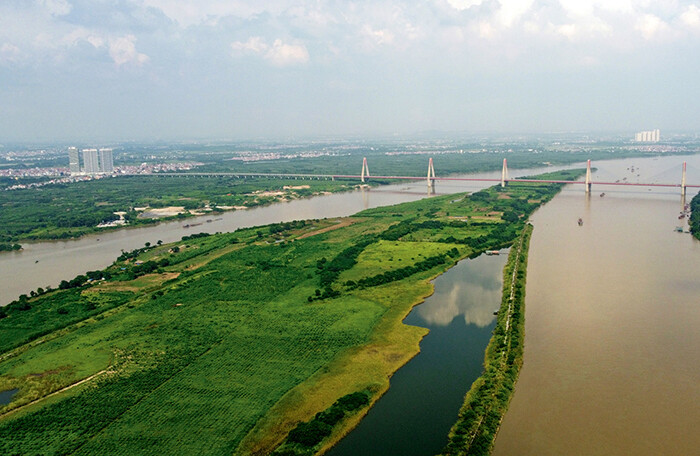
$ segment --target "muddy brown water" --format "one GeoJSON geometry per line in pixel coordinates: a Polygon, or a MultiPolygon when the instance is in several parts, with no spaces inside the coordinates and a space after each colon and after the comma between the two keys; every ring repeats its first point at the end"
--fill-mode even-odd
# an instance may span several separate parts
{"type": "MultiPolygon", "coordinates": [[[[676,226],[687,228],[685,221],[677,219],[682,205],[678,191],[595,188],[590,199],[568,189],[533,215],[534,232],[529,257],[527,285],[524,364],[515,393],[495,443],[493,455],[622,455],[697,454],[700,442],[700,334],[700,243],[688,234],[674,232],[676,226]],[[582,217],[584,226],[577,226],[577,218],[582,217]]],[[[665,166],[667,159],[644,160],[598,163],[602,173],[633,177],[627,168],[633,163],[640,179],[653,175],[665,166]]],[[[698,157],[688,158],[689,165],[700,168],[698,157]]]]}

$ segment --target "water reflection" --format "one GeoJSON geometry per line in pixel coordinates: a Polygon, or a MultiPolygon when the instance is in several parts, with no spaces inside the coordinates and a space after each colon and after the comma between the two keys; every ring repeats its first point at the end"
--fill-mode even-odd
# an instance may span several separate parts
{"type": "Polygon", "coordinates": [[[438,453],[446,443],[449,430],[456,418],[465,393],[483,370],[483,354],[494,326],[493,311],[501,302],[502,272],[507,256],[484,256],[462,261],[434,281],[435,293],[414,309],[405,320],[406,324],[428,327],[431,331],[420,343],[420,353],[392,377],[390,388],[355,429],[327,454],[333,456],[424,456],[438,453]]]}
{"type": "Polygon", "coordinates": [[[2,406],[8,404],[12,401],[13,396],[20,390],[16,389],[11,389],[13,390],[0,391],[0,406],[2,406]]]}
{"type": "MultiPolygon", "coordinates": [[[[488,326],[495,320],[494,312],[498,306],[501,296],[503,259],[493,256],[485,256],[477,262],[468,261],[452,274],[443,276],[440,286],[436,286],[434,296],[415,310],[427,326],[447,326],[456,318],[461,316],[467,325],[473,324],[481,328],[488,326]]],[[[502,250],[501,254],[507,254],[508,250],[502,250]]]]}

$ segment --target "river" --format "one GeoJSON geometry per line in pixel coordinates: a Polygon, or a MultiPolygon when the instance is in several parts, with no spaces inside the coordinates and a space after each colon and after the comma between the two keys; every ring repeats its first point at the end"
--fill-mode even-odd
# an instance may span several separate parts
{"type": "MultiPolygon", "coordinates": [[[[146,242],[153,244],[160,240],[166,243],[179,240],[185,235],[202,232],[229,232],[241,228],[295,220],[348,216],[367,208],[385,206],[424,198],[428,195],[426,182],[423,180],[354,191],[320,196],[246,210],[227,212],[220,215],[210,215],[187,219],[183,221],[164,222],[154,226],[112,231],[86,236],[76,240],[41,242],[23,242],[23,251],[0,253],[0,305],[6,305],[20,295],[47,286],[57,287],[61,280],[69,280],[90,270],[98,270],[108,266],[120,255],[121,251],[143,247],[146,242]],[[200,225],[184,229],[185,224],[196,224],[200,225]]],[[[489,186],[489,182],[467,182],[441,181],[436,183],[436,194],[474,191],[489,186]]],[[[512,170],[511,175],[529,175],[572,166],[512,170]]],[[[466,175],[462,177],[500,179],[500,171],[466,175]]]]}
{"type": "MultiPolygon", "coordinates": [[[[677,189],[594,187],[592,196],[585,197],[582,186],[570,186],[533,216],[535,228],[530,251],[527,288],[525,362],[511,406],[505,417],[494,448],[494,455],[563,454],[694,454],[700,443],[695,427],[700,420],[700,369],[700,301],[700,243],[687,234],[673,232],[676,226],[688,227],[678,216],[682,203],[677,189]],[[578,217],[584,218],[583,227],[576,224],[578,217]]],[[[425,181],[313,198],[224,214],[221,220],[185,230],[182,222],[164,223],[154,227],[109,232],[73,241],[27,244],[24,251],[0,255],[0,303],[6,304],[20,294],[110,264],[120,252],[160,240],[170,242],[197,231],[214,232],[289,220],[350,215],[362,209],[415,200],[427,196],[425,181]]],[[[364,445],[372,455],[406,454],[400,442],[445,441],[444,421],[453,420],[469,384],[465,377],[449,393],[454,404],[432,412],[423,397],[448,387],[431,385],[430,371],[438,365],[417,360],[416,368],[409,363],[392,378],[392,386],[368,417],[382,416],[381,402],[391,404],[384,409],[417,410],[420,426],[414,427],[415,414],[399,414],[407,420],[391,422],[390,427],[414,426],[408,435],[397,432],[366,437],[364,445]],[[399,387],[414,368],[428,385],[423,394],[410,387],[399,387]]],[[[483,359],[482,341],[466,348],[466,314],[437,311],[434,318],[420,314],[425,302],[405,322],[433,328],[421,349],[440,358],[483,359]],[[454,334],[459,334],[457,345],[450,345],[454,334]]],[[[699,182],[700,156],[622,160],[598,162],[594,180],[609,181],[619,179],[668,182],[680,181],[680,162],[689,162],[689,182],[699,182]]],[[[458,266],[436,281],[436,296],[441,296],[460,282],[458,266]]],[[[438,182],[438,193],[474,191],[487,183],[438,182]]],[[[411,454],[433,454],[442,444],[433,443],[411,454]]],[[[370,423],[360,425],[346,440],[351,439],[370,423]]],[[[524,170],[510,175],[532,174],[545,170],[524,170]]],[[[480,177],[498,178],[500,173],[481,173],[480,177]]],[[[458,374],[442,370],[440,378],[458,374]]]]}
{"type": "Polygon", "coordinates": [[[421,352],[391,377],[391,388],[379,400],[356,428],[329,452],[327,456],[420,456],[438,454],[447,443],[448,432],[456,420],[465,395],[473,381],[481,375],[485,350],[495,325],[494,311],[500,307],[503,283],[503,268],[507,259],[508,250],[503,250],[499,256],[482,255],[474,259],[466,259],[434,280],[434,294],[411,311],[404,323],[428,328],[430,332],[420,343],[421,352]]]}
{"type": "MultiPolygon", "coordinates": [[[[524,365],[512,400],[495,443],[493,455],[620,455],[697,454],[700,438],[697,428],[700,418],[700,243],[688,234],[673,232],[676,226],[688,227],[678,217],[682,201],[677,190],[622,189],[594,187],[592,196],[586,199],[578,189],[568,188],[533,216],[534,231],[530,247],[527,285],[524,365]],[[581,216],[585,223],[579,228],[575,221],[581,216]]],[[[614,176],[647,180],[673,165],[673,158],[599,162],[593,179],[614,176]]],[[[700,156],[687,157],[690,182],[697,183],[700,156]]]]}

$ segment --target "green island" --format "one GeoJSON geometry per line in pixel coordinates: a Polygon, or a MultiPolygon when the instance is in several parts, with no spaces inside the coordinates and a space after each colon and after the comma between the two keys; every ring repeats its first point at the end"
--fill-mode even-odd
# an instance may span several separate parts
{"type": "Polygon", "coordinates": [[[700,240],[700,192],[692,199],[690,204],[691,214],[689,219],[690,231],[696,238],[700,240]]]}
{"type": "MultiPolygon", "coordinates": [[[[489,448],[516,378],[522,352],[522,301],[530,214],[560,191],[562,184],[515,184],[472,193],[440,196],[394,206],[371,209],[346,218],[287,222],[214,235],[190,235],[173,244],[151,245],[122,254],[110,267],[63,281],[57,290],[36,289],[0,310],[0,391],[18,390],[9,404],[0,405],[0,453],[10,455],[164,454],[311,455],[325,451],[351,430],[389,386],[390,376],[415,355],[427,330],[401,323],[413,307],[433,292],[430,281],[462,259],[513,244],[505,271],[504,298],[492,340],[487,350],[484,375],[471,387],[444,454],[483,454],[473,449],[489,448]]],[[[542,178],[575,179],[581,170],[545,174],[542,178]]]]}

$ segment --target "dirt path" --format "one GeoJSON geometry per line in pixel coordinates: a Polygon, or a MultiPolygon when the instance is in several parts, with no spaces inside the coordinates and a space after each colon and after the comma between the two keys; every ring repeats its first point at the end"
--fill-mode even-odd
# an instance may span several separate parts
{"type": "Polygon", "coordinates": [[[105,369],[94,374],[77,382],[71,384],[65,387],[47,395],[37,399],[33,401],[11,410],[1,415],[0,414],[0,418],[3,418],[32,405],[59,394],[89,381],[109,371],[105,369]]]}
{"type": "Polygon", "coordinates": [[[345,218],[338,223],[334,225],[301,235],[296,239],[302,239],[341,228],[349,226],[357,222],[358,220],[351,219],[345,218]]]}

